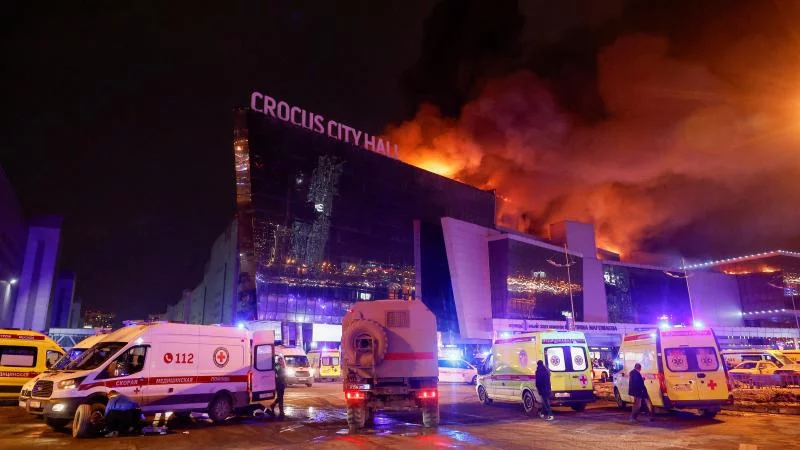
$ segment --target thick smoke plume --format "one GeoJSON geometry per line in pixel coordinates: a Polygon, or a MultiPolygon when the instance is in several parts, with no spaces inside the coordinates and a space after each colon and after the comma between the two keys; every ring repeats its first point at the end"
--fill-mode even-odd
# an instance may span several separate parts
{"type": "Polygon", "coordinates": [[[597,84],[607,115],[601,120],[585,123],[560,107],[548,84],[529,71],[521,71],[490,81],[479,95],[464,107],[457,119],[445,118],[431,105],[421,107],[413,120],[388,129],[389,139],[400,144],[401,158],[406,162],[484,189],[496,189],[499,199],[498,224],[546,236],[546,225],[566,218],[595,223],[600,246],[620,251],[681,249],[696,254],[722,247],[738,251],[757,244],[785,242],[799,233],[791,224],[800,224],[800,89],[786,91],[776,78],[790,75],[800,81],[800,65],[795,63],[763,70],[765,46],[749,40],[718,56],[713,65],[672,58],[666,38],[649,35],[628,35],[620,38],[599,52],[597,84]],[[685,233],[694,235],[694,252],[686,247],[685,233]],[[725,76],[725,69],[745,67],[733,76],[725,76]],[[684,239],[680,246],[671,241],[684,239]]]}

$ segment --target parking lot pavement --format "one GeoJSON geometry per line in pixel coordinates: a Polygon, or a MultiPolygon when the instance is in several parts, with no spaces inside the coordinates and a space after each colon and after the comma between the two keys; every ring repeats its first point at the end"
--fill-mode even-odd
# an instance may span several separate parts
{"type": "Polygon", "coordinates": [[[324,448],[338,449],[481,448],[523,449],[540,448],[596,449],[601,448],[628,449],[651,448],[682,449],[740,449],[742,444],[756,445],[758,449],[782,449],[795,448],[800,439],[796,416],[741,413],[722,413],[711,421],[685,413],[658,416],[654,422],[627,423],[628,412],[618,410],[609,402],[597,402],[581,414],[566,408],[556,408],[556,420],[550,423],[524,416],[519,405],[494,403],[491,407],[478,403],[472,386],[440,384],[441,426],[434,430],[421,428],[419,415],[408,413],[379,413],[374,428],[355,434],[348,434],[340,384],[317,383],[313,388],[299,387],[286,390],[287,418],[281,421],[270,419],[240,418],[223,425],[196,422],[181,426],[174,426],[167,436],[132,436],[75,440],[66,432],[53,432],[40,420],[28,415],[16,406],[0,406],[0,449],[71,448],[108,450],[120,448],[181,450],[186,449],[305,448],[310,444],[324,444],[324,448]]]}

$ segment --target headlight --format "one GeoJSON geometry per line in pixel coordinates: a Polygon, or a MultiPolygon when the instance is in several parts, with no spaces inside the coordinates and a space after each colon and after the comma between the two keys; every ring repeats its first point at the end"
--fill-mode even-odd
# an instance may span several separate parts
{"type": "Polygon", "coordinates": [[[66,390],[73,389],[79,386],[81,382],[86,378],[84,377],[80,377],[78,378],[74,378],[61,381],[56,384],[58,389],[66,390]]]}
{"type": "Polygon", "coordinates": [[[288,368],[286,371],[288,376],[294,376],[295,372],[295,370],[291,368],[288,368]]]}

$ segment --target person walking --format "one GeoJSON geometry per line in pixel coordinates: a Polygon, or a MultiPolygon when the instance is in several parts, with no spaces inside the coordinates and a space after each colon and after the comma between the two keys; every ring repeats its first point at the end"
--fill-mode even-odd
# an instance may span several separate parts
{"type": "Polygon", "coordinates": [[[548,421],[552,421],[554,418],[550,404],[551,387],[550,372],[544,365],[543,361],[539,360],[537,363],[537,368],[535,374],[535,382],[537,390],[541,398],[542,407],[539,413],[540,417],[548,421]]]}
{"type": "Polygon", "coordinates": [[[105,409],[104,419],[105,425],[106,437],[117,437],[121,433],[128,433],[134,431],[141,419],[141,410],[139,405],[134,401],[115,390],[110,390],[108,394],[109,399],[105,409]]]}
{"type": "Polygon", "coordinates": [[[270,406],[270,410],[274,417],[275,413],[275,407],[278,406],[279,412],[278,418],[285,418],[284,409],[284,394],[286,386],[285,380],[286,370],[285,363],[282,357],[276,355],[275,361],[276,383],[276,398],[270,406]]]}
{"type": "Polygon", "coordinates": [[[630,420],[632,422],[637,422],[637,417],[642,410],[642,409],[646,410],[650,417],[651,422],[653,419],[652,412],[648,408],[645,400],[648,399],[648,394],[641,371],[641,364],[636,363],[633,370],[629,373],[629,383],[628,392],[634,399],[630,420]]]}

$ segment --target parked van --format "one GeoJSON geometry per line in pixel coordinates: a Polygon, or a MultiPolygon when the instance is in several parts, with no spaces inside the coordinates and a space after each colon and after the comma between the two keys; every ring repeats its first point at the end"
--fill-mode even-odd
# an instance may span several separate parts
{"type": "Polygon", "coordinates": [[[340,354],[339,350],[313,350],[307,353],[311,369],[314,370],[315,380],[326,380],[337,381],[341,379],[341,375],[340,354]]]}
{"type": "Polygon", "coordinates": [[[305,352],[302,348],[290,346],[279,345],[275,347],[276,354],[285,361],[286,369],[286,385],[299,384],[304,384],[310,388],[313,384],[315,371],[311,366],[308,358],[305,352]]]}
{"type": "Polygon", "coordinates": [[[628,393],[629,375],[636,363],[642,364],[641,372],[649,395],[648,408],[679,409],[697,409],[704,417],[713,418],[720,410],[722,405],[731,404],[733,399],[726,366],[721,356],[717,340],[712,329],[675,328],[668,330],[655,330],[648,332],[626,335],[623,339],[615,366],[618,372],[614,374],[614,396],[619,407],[623,408],[635,400],[628,393]]]}
{"type": "Polygon", "coordinates": [[[40,405],[34,402],[35,409],[32,411],[29,403],[32,390],[36,382],[45,374],[55,372],[62,370],[69,364],[91,347],[105,338],[106,334],[98,334],[86,338],[67,351],[53,366],[41,374],[31,379],[24,384],[20,393],[18,402],[20,406],[28,412],[35,415],[41,415],[40,405]]]}
{"type": "Polygon", "coordinates": [[[54,365],[64,355],[65,351],[51,339],[44,334],[32,331],[15,329],[0,329],[0,400],[18,399],[24,384],[54,365]]]}
{"type": "Polygon", "coordinates": [[[578,412],[584,410],[587,404],[595,400],[585,335],[581,332],[573,331],[544,331],[516,335],[512,338],[495,340],[491,353],[486,359],[478,377],[476,390],[479,400],[486,404],[496,401],[521,402],[527,414],[535,414],[541,401],[541,397],[536,389],[535,376],[537,361],[542,360],[551,373],[551,405],[567,405],[578,412]]]}
{"type": "Polygon", "coordinates": [[[795,362],[783,352],[778,350],[764,349],[728,349],[721,352],[728,369],[735,367],[744,362],[757,361],[769,361],[779,367],[795,362]]]}
{"type": "Polygon", "coordinates": [[[112,332],[60,372],[43,375],[33,387],[30,402],[38,401],[47,424],[57,430],[72,421],[73,437],[83,437],[94,433],[93,415],[104,410],[109,390],[116,390],[138,403],[144,413],[205,411],[214,422],[220,422],[239,412],[249,412],[266,407],[266,401],[275,397],[275,375],[273,366],[274,331],[250,331],[233,327],[179,324],[173,323],[149,323],[129,326],[112,332]]]}

